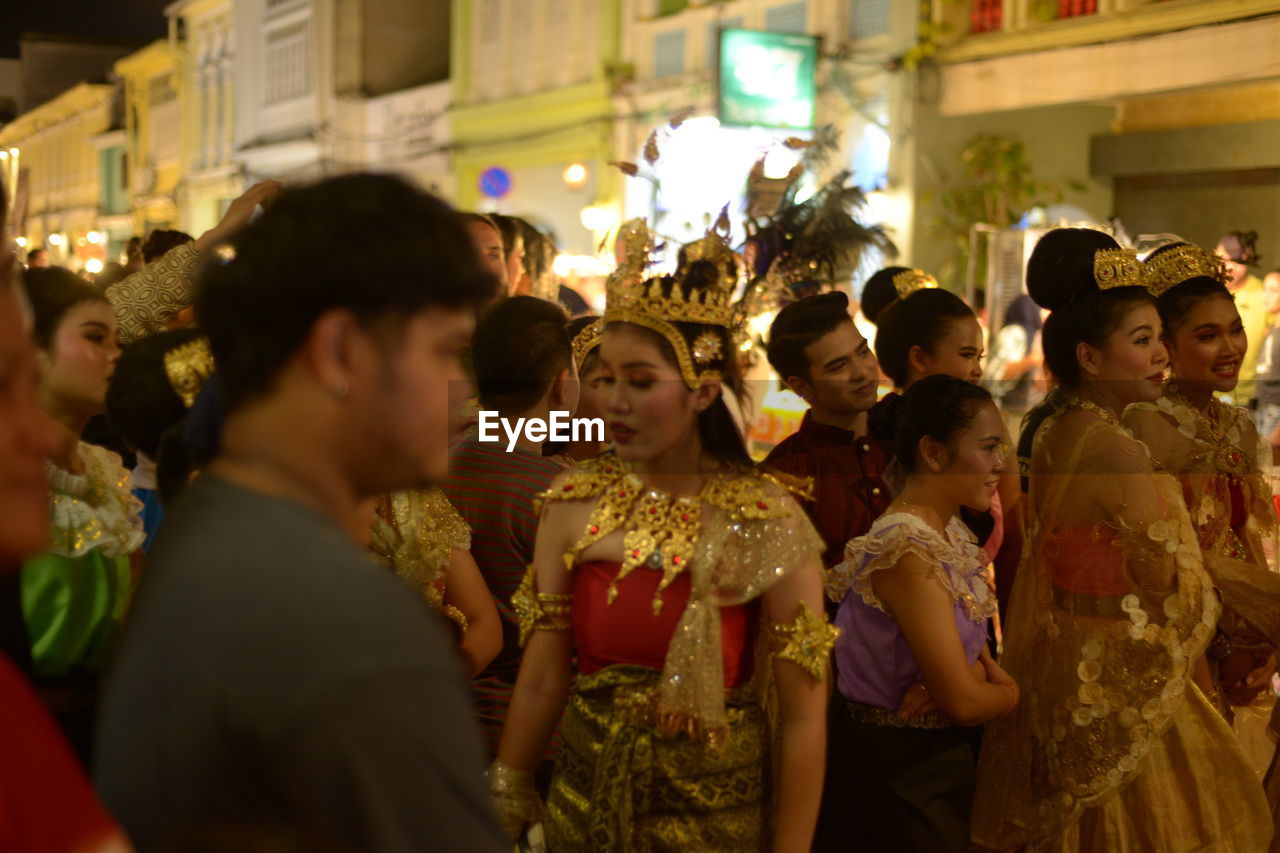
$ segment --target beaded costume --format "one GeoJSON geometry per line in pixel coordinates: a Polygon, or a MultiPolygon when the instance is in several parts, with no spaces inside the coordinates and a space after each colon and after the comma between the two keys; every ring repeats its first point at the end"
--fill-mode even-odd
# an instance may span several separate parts
{"type": "MultiPolygon", "coordinates": [[[[790,573],[816,569],[824,544],[782,481],[748,466],[706,473],[699,494],[675,495],[649,485],[628,464],[610,452],[564,473],[542,497],[545,504],[581,503],[590,507],[582,531],[569,539],[563,569],[573,575],[568,593],[540,593],[534,566],[513,599],[524,641],[536,631],[571,631],[579,676],[560,728],[562,740],[545,814],[548,847],[556,853],[679,850],[757,851],[766,848],[769,831],[772,739],[767,709],[773,692],[771,658],[793,662],[818,684],[824,680],[836,630],[801,603],[782,625],[767,618],[761,596],[790,573]],[[610,559],[590,558],[604,547],[610,559]]],[[[673,277],[644,278],[649,236],[644,224],[635,220],[622,228],[623,262],[609,281],[604,323],[634,323],[657,332],[669,343],[688,388],[717,377],[726,357],[736,261],[716,232],[683,248],[681,267],[673,277]],[[698,324],[688,335],[677,323],[698,324]],[[702,286],[687,286],[695,275],[702,286]]],[[[522,810],[513,770],[496,761],[492,784],[501,811],[522,810]]]]}
{"type": "Polygon", "coordinates": [[[1076,399],[1051,416],[1036,433],[1032,463],[1029,543],[1013,590],[1001,664],[1022,688],[1022,701],[1011,715],[989,725],[983,743],[973,821],[973,841],[992,850],[1066,851],[1195,850],[1240,851],[1265,849],[1272,827],[1264,797],[1230,729],[1192,680],[1194,665],[1213,637],[1221,607],[1175,478],[1156,470],[1147,447],[1127,433],[1109,411],[1076,399]]]}
{"type": "MultiPolygon", "coordinates": [[[[1207,656],[1217,685],[1225,678],[1238,679],[1252,667],[1248,662],[1265,659],[1280,643],[1280,575],[1268,569],[1275,561],[1277,524],[1270,486],[1270,447],[1263,447],[1247,411],[1211,399],[1205,412],[1198,411],[1173,381],[1157,403],[1134,405],[1125,412],[1125,424],[1150,448],[1159,468],[1177,477],[1204,555],[1204,564],[1222,598],[1223,614],[1207,656]]],[[[1212,698],[1229,722],[1233,722],[1255,769],[1260,775],[1270,762],[1275,743],[1264,732],[1275,699],[1268,689],[1254,705],[1233,709],[1222,694],[1212,698]]]]}
{"type": "Polygon", "coordinates": [[[674,496],[645,486],[627,464],[607,455],[580,465],[543,497],[547,501],[592,501],[591,520],[565,556],[566,570],[577,573],[572,596],[538,594],[532,569],[514,600],[524,639],[536,630],[573,630],[581,675],[561,730],[564,740],[548,806],[548,836],[556,850],[674,849],[695,849],[715,838],[714,849],[755,849],[764,836],[768,769],[767,720],[759,702],[769,667],[762,650],[797,664],[817,680],[823,678],[835,633],[824,617],[801,607],[792,623],[759,627],[759,597],[785,574],[819,554],[823,546],[803,512],[778,482],[756,471],[708,476],[699,496],[674,496]],[[623,531],[623,563],[580,562],[581,551],[610,534],[623,531]]]}
{"type": "Polygon", "coordinates": [[[471,531],[440,488],[399,491],[381,499],[377,505],[371,547],[376,559],[394,570],[420,592],[431,607],[456,625],[460,634],[465,635],[468,627],[466,616],[457,608],[445,602],[446,574],[454,550],[469,551],[471,546],[471,531]]]}

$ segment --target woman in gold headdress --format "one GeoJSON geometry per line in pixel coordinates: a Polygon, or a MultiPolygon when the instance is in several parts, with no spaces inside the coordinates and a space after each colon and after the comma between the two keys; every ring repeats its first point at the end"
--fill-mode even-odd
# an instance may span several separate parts
{"type": "Polygon", "coordinates": [[[1275,697],[1267,687],[1276,668],[1275,649],[1280,643],[1280,577],[1267,568],[1275,556],[1276,516],[1270,489],[1270,456],[1246,410],[1222,403],[1214,394],[1234,392],[1247,346],[1246,334],[1219,259],[1188,243],[1171,243],[1150,254],[1143,267],[1147,289],[1156,296],[1173,375],[1159,401],[1129,407],[1123,423],[1150,448],[1157,466],[1178,478],[1209,572],[1222,600],[1223,612],[1207,655],[1215,693],[1209,697],[1235,728],[1258,775],[1263,774],[1274,752],[1274,741],[1264,732],[1275,697]]]}
{"type": "Polygon", "coordinates": [[[605,412],[617,450],[562,474],[547,493],[532,566],[517,603],[528,644],[490,781],[501,817],[513,836],[544,814],[530,778],[569,692],[572,658],[578,658],[576,689],[561,726],[562,744],[545,813],[548,847],[556,852],[641,850],[808,851],[822,784],[828,654],[835,637],[822,608],[821,541],[795,500],[753,466],[721,396],[734,368],[728,330],[735,261],[716,233],[687,247],[676,275],[643,280],[648,234],[641,222],[624,228],[626,261],[610,280],[601,346],[605,412]],[[761,701],[775,695],[776,731],[761,701]]]}
{"type": "Polygon", "coordinates": [[[1028,263],[1028,290],[1037,303],[1052,310],[1043,331],[1045,361],[1059,384],[1052,413],[1036,431],[1030,471],[1030,548],[1014,584],[1001,664],[1021,686],[1023,700],[1010,716],[990,725],[983,740],[972,826],[974,842],[988,849],[1041,851],[1260,851],[1271,838],[1271,820],[1262,791],[1228,725],[1204,696],[1209,684],[1204,657],[1221,609],[1176,479],[1158,470],[1148,449],[1121,426],[1119,416],[1128,405],[1159,399],[1167,360],[1158,312],[1142,281],[1141,264],[1107,235],[1084,229],[1058,229],[1041,238],[1028,263]]]}

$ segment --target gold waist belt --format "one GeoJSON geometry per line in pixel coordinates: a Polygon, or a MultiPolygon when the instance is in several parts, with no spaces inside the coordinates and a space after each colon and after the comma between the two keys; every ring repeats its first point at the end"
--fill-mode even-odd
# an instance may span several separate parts
{"type": "Polygon", "coordinates": [[[902,718],[896,711],[843,698],[842,707],[846,716],[858,722],[874,725],[899,728],[929,729],[933,730],[951,728],[958,724],[938,713],[930,712],[910,718],[902,718]]]}

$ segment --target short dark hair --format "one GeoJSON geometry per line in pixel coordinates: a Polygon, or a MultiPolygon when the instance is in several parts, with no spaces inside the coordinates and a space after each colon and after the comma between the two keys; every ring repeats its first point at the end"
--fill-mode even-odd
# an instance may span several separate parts
{"type": "Polygon", "coordinates": [[[107,302],[106,298],[94,287],[64,267],[29,268],[22,273],[22,282],[33,313],[33,334],[38,348],[49,351],[58,326],[67,312],[76,306],[86,302],[107,302]]]}
{"type": "Polygon", "coordinates": [[[921,438],[928,436],[948,446],[957,436],[971,425],[980,407],[993,401],[991,394],[981,386],[944,374],[937,374],[925,378],[914,384],[901,395],[893,395],[885,400],[887,410],[880,419],[880,424],[892,427],[891,437],[896,460],[908,474],[913,473],[918,469],[918,449],[921,438]]]}
{"type": "Polygon", "coordinates": [[[27,252],[26,256],[28,261],[38,255],[47,255],[48,253],[46,249],[39,247],[34,247],[27,252]]]}
{"type": "Polygon", "coordinates": [[[166,371],[165,358],[168,353],[203,336],[203,332],[195,329],[178,329],[156,333],[135,341],[124,349],[116,366],[106,397],[106,413],[111,426],[129,445],[155,461],[164,432],[184,420],[188,409],[174,389],[166,371]]]}
{"type": "Polygon", "coordinates": [[[515,246],[516,238],[522,236],[518,218],[495,213],[487,216],[497,228],[503,245],[504,259],[509,259],[515,246]]]}
{"type": "Polygon", "coordinates": [[[253,397],[267,392],[288,360],[302,346],[319,316],[334,309],[349,309],[366,328],[387,320],[399,320],[432,306],[468,310],[492,298],[498,288],[495,279],[482,268],[458,214],[444,202],[393,176],[353,173],[282,193],[265,213],[232,240],[235,259],[225,262],[215,259],[206,265],[194,299],[200,323],[208,334],[223,383],[229,412],[253,397]]]}
{"type": "Polygon", "coordinates": [[[141,250],[144,262],[149,263],[162,257],[169,251],[181,245],[191,242],[194,238],[182,231],[165,229],[156,229],[151,233],[143,244],[141,250]]]}
{"type": "Polygon", "coordinates": [[[935,348],[946,336],[954,321],[975,317],[973,310],[955,294],[940,288],[927,288],[913,292],[905,298],[893,302],[880,316],[875,347],[877,357],[884,373],[900,387],[906,387],[909,368],[909,355],[912,348],[918,346],[931,355],[935,348]]]}
{"type": "Polygon", "coordinates": [[[777,315],[771,325],[766,350],[769,363],[784,381],[791,377],[810,378],[809,363],[805,351],[807,347],[852,319],[849,314],[849,299],[842,291],[833,291],[804,298],[787,305],[777,315]]]}
{"type": "Polygon", "coordinates": [[[515,296],[493,306],[478,324],[472,341],[472,361],[480,400],[485,407],[502,411],[519,412],[529,409],[543,397],[558,373],[570,365],[572,357],[570,337],[566,328],[567,316],[559,305],[533,296],[515,296]]]}
{"type": "MultiPolygon", "coordinates": [[[[459,215],[462,221],[465,225],[478,224],[482,224],[492,228],[499,236],[500,241],[504,240],[502,228],[498,224],[494,216],[477,212],[460,212],[459,215]]],[[[507,250],[504,242],[504,256],[507,250]]]]}

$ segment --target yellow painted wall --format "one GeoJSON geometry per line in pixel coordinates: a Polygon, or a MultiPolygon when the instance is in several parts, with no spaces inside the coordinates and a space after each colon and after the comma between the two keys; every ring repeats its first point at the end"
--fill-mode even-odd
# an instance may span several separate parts
{"type": "Polygon", "coordinates": [[[1280,81],[1263,82],[1127,100],[1121,104],[1115,130],[1119,133],[1134,133],[1280,119],[1280,81]]]}
{"type": "Polygon", "coordinates": [[[60,248],[52,248],[55,263],[67,263],[79,240],[97,225],[100,180],[99,156],[91,137],[108,129],[110,117],[109,106],[113,87],[109,85],[79,84],[56,98],[24,114],[0,130],[0,146],[6,153],[6,161],[16,157],[18,168],[27,174],[27,205],[25,225],[14,236],[25,236],[37,247],[52,231],[65,234],[68,241],[60,248]]]}

